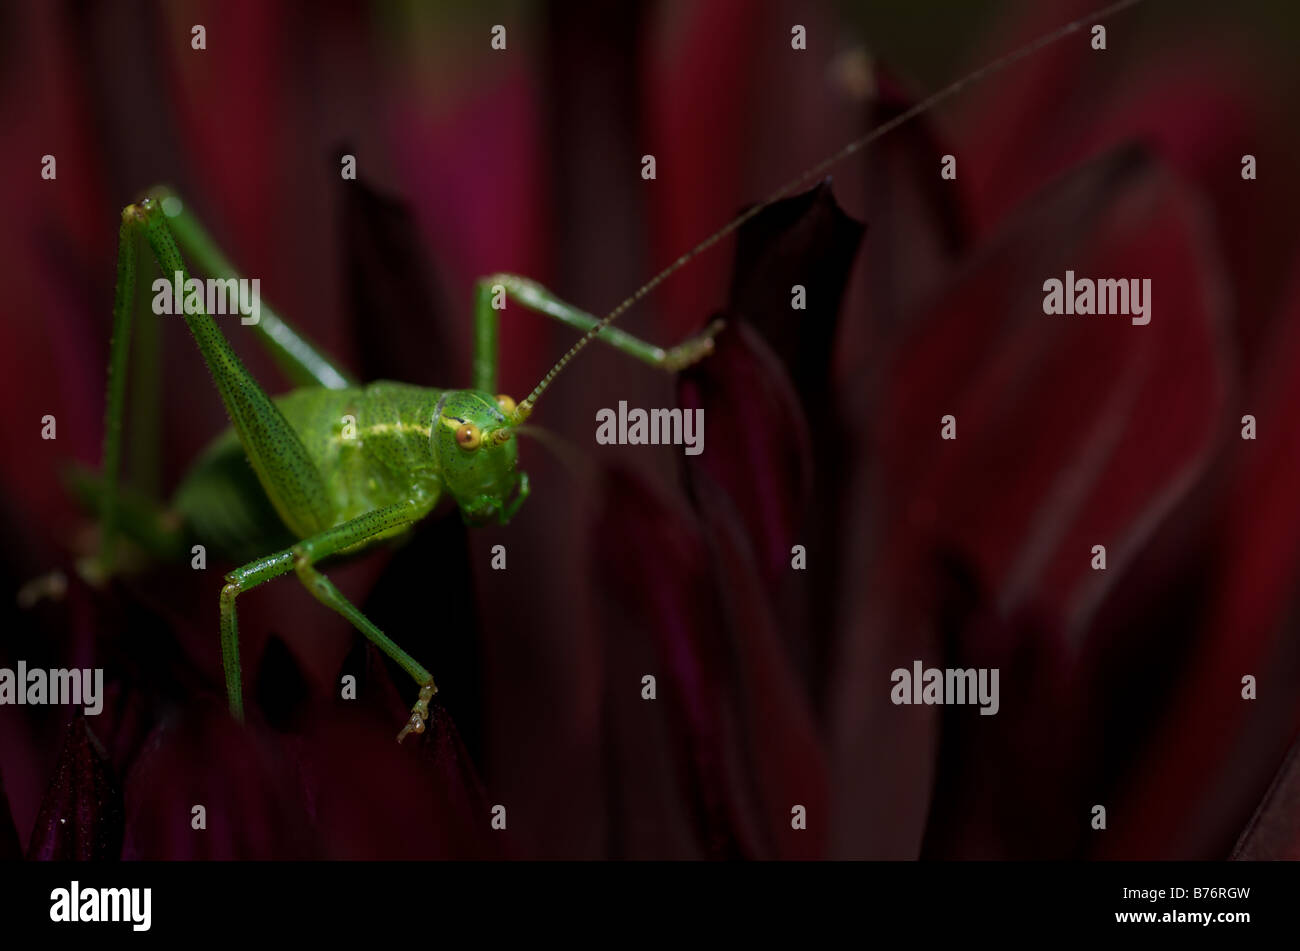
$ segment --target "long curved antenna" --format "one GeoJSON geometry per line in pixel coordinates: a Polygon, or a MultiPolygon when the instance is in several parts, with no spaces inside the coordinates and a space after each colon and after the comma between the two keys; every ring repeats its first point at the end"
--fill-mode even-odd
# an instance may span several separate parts
{"type": "Polygon", "coordinates": [[[516,409],[514,422],[521,422],[529,416],[537,400],[570,360],[604,329],[666,279],[696,256],[736,230],[763,210],[819,176],[829,168],[967,88],[1029,57],[1081,29],[1084,25],[1112,17],[1138,4],[1143,0],[1118,0],[1109,5],[1066,24],[960,78],[918,102],[903,112],[852,141],[835,153],[793,178],[762,201],[743,212],[668,265],[620,303],[565,353],[516,409]]]}
{"type": "Polygon", "coordinates": [[[583,459],[573,445],[555,433],[534,424],[516,426],[513,432],[535,440],[553,455],[558,462],[574,477],[584,474],[583,459]]]}

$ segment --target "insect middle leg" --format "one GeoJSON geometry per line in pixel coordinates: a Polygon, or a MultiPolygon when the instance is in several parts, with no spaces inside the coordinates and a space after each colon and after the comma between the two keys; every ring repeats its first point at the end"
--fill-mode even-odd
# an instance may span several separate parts
{"type": "MultiPolygon", "coordinates": [[[[492,306],[500,286],[506,297],[529,310],[552,317],[564,324],[585,333],[600,323],[600,319],[565,302],[534,281],[511,274],[500,273],[483,278],[476,283],[474,304],[475,336],[473,379],[475,389],[495,394],[497,382],[499,310],[492,306]]],[[[713,338],[724,326],[720,320],[712,323],[702,332],[669,349],[656,346],[612,326],[605,328],[597,339],[655,368],[675,372],[707,356],[713,349],[713,338]]]]}
{"type": "Polygon", "coordinates": [[[243,719],[242,678],[239,654],[236,598],[245,591],[293,571],[312,595],[342,616],[413,677],[420,689],[411,717],[399,736],[399,741],[411,732],[422,733],[428,714],[428,703],[437,690],[431,674],[388,637],[339,591],[328,578],[315,567],[317,562],[334,554],[386,538],[404,531],[429,513],[432,507],[430,501],[414,501],[377,509],[300,542],[286,549],[253,561],[229,573],[220,598],[222,656],[230,710],[235,719],[243,719]]]}

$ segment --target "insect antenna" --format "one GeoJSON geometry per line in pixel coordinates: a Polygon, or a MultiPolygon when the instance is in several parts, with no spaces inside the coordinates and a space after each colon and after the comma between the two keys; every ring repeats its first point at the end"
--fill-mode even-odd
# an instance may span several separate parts
{"type": "Polygon", "coordinates": [[[580,455],[572,444],[555,433],[534,424],[515,426],[514,432],[535,440],[555,457],[573,477],[582,475],[584,470],[584,458],[580,455]]]}
{"type": "Polygon", "coordinates": [[[520,423],[529,416],[537,400],[570,361],[602,331],[670,276],[768,207],[817,178],[833,166],[863,149],[904,124],[932,109],[969,87],[1022,61],[1078,31],[1084,26],[1116,15],[1138,4],[1143,0],[1118,0],[1113,3],[1072,21],[994,60],[931,94],[896,116],[880,124],[790,180],[764,199],[744,211],[669,264],[611,310],[564,354],[516,409],[514,423],[520,423]]]}

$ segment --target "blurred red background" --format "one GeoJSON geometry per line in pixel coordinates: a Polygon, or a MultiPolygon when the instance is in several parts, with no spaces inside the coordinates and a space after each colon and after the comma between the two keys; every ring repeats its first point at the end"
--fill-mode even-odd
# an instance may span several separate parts
{"type": "MultiPolygon", "coordinates": [[[[435,569],[408,556],[389,628],[417,628],[488,801],[512,803],[513,856],[827,855],[861,857],[1222,857],[1232,849],[1281,766],[1300,722],[1300,655],[1295,630],[1300,412],[1291,394],[1300,352],[1295,226],[1297,206],[1293,5],[1150,2],[1109,22],[1108,50],[1092,51],[1083,34],[980,86],[834,171],[835,198],[867,228],[851,274],[827,376],[838,454],[817,458],[819,495],[793,524],[821,532],[820,609],[773,581],[771,651],[759,665],[739,635],[720,661],[689,636],[707,676],[677,681],[669,702],[692,716],[647,727],[619,696],[662,659],[652,635],[689,577],[661,576],[645,621],[592,564],[609,544],[650,566],[695,530],[655,534],[705,498],[671,451],[602,450],[601,470],[635,470],[635,485],[601,492],[527,443],[535,495],[514,525],[464,536],[457,525],[427,530],[415,551],[460,558],[477,609],[453,621],[426,597],[435,569]],[[1146,330],[1104,322],[1061,333],[1036,311],[1041,281],[1075,262],[1100,274],[1154,276],[1156,317],[1146,330]],[[1004,699],[996,725],[887,704],[887,671],[916,657],[1002,667],[1004,699]],[[808,840],[792,844],[763,792],[778,774],[822,807],[808,840]],[[937,443],[938,417],[952,411],[963,421],[955,450],[937,443]],[[1104,534],[1113,560],[1103,578],[1088,570],[1089,547],[1104,534]],[[509,582],[481,569],[500,542],[510,546],[509,582]],[[663,505],[663,519],[623,533],[617,518],[663,505]],[[1089,835],[1086,807],[1109,803],[1109,834],[1089,835]],[[767,718],[746,713],[757,694],[783,696],[767,718]],[[958,156],[958,182],[939,182],[938,155],[958,156]],[[1240,700],[1241,675],[1260,678],[1259,701],[1240,700]],[[1260,420],[1256,443],[1238,438],[1242,413],[1260,420]],[[1259,180],[1240,180],[1242,154],[1258,156],[1259,180]]],[[[119,210],[153,184],[172,183],[270,303],[348,365],[438,387],[468,384],[471,282],[492,271],[518,271],[598,314],[733,214],[918,96],[1091,8],[1084,2],[855,5],[714,0],[663,4],[15,3],[0,10],[0,179],[4,184],[0,501],[9,587],[73,561],[92,528],[57,478],[68,461],[98,464],[119,210]],[[353,194],[337,170],[340,152],[356,154],[360,179],[409,210],[353,194]],[[792,23],[808,26],[809,50],[791,54],[792,23]],[[508,25],[506,52],[488,46],[495,23],[508,25]],[[43,154],[57,156],[58,180],[40,180],[43,154]],[[644,153],[657,156],[658,180],[640,179],[644,153]],[[44,415],[57,417],[58,440],[39,439],[44,415]],[[190,49],[191,25],[204,24],[207,49],[190,49]]],[[[215,570],[202,577],[126,584],[162,633],[136,639],[129,608],[7,607],[2,662],[89,665],[102,624],[142,659],[116,693],[107,761],[125,797],[126,855],[170,856],[197,848],[155,828],[149,777],[198,774],[195,789],[277,788],[271,765],[248,776],[216,760],[246,756],[196,698],[219,696],[215,570]],[[129,692],[161,668],[186,671],[136,709],[129,692]],[[177,716],[194,760],[168,761],[177,716]]],[[[249,837],[199,854],[481,854],[479,841],[448,843],[432,802],[368,824],[415,768],[364,738],[374,775],[298,838],[249,837]]],[[[350,628],[287,581],[241,601],[248,678],[266,663],[289,670],[270,692],[326,699],[356,643],[350,628]]],[[[226,418],[182,326],[163,324],[160,488],[168,491],[226,418]]],[[[595,407],[672,401],[671,381],[593,348],[541,404],[538,421],[589,457],[595,407]]],[[[58,759],[69,711],[0,709],[0,772],[20,844],[26,847],[58,759]]],[[[738,299],[728,243],[676,275],[622,321],[628,331],[668,344],[738,299]]],[[[571,333],[516,311],[503,324],[502,386],[520,397],[565,349],[571,333]]],[[[390,567],[384,554],[336,572],[342,590],[363,601],[390,567]]],[[[1248,844],[1248,855],[1298,854],[1295,820],[1248,844]]],[[[271,363],[242,341],[237,347],[274,392],[283,386],[271,363]]],[[[707,471],[720,485],[746,474],[723,459],[707,471]]],[[[340,754],[331,774],[342,783],[366,772],[340,754]]],[[[257,794],[230,794],[245,814],[267,808],[257,794]]],[[[265,796],[292,812],[296,792],[265,796]]]]}

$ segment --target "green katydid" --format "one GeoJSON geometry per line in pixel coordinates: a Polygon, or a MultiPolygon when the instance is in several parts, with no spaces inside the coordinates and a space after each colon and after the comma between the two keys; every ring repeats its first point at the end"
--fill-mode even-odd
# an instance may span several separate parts
{"type": "MultiPolygon", "coordinates": [[[[451,496],[468,523],[509,522],[530,494],[527,474],[518,468],[515,432],[569,361],[595,338],[652,366],[673,372],[709,355],[719,323],[669,349],[652,345],[609,325],[675,271],[765,209],[877,139],[965,88],[1095,21],[1140,2],[1121,0],[1087,18],[1079,19],[958,80],[857,139],[792,180],[683,254],[601,319],[565,303],[529,279],[501,273],[479,280],[475,290],[473,376],[470,389],[427,389],[389,381],[360,386],[282,318],[264,306],[254,330],[298,388],[273,400],[247,371],[212,317],[201,309],[183,314],[234,425],[199,461],[176,493],[171,507],[192,533],[223,532],[196,485],[220,485],[228,504],[252,514],[249,520],[278,518],[292,542],[229,572],[219,598],[221,646],[230,713],[243,719],[236,600],[249,589],[293,571],[315,598],[348,620],[416,680],[419,696],[397,740],[423,732],[436,688],[432,675],[361,613],[316,566],[330,556],[354,553],[401,535],[431,513],[441,497],[451,496]],[[526,309],[554,318],[584,333],[521,402],[496,394],[499,313],[492,299],[502,293],[526,309]],[[257,481],[233,478],[240,457],[247,457],[257,481]],[[344,417],[355,417],[355,440],[344,435],[344,417]]],[[[180,530],[139,500],[118,492],[122,422],[139,238],[143,234],[165,276],[188,276],[182,250],[214,278],[233,278],[235,273],[205,231],[175,195],[159,190],[122,212],[108,384],[100,505],[102,529],[97,571],[111,573],[117,536],[124,532],[149,547],[165,550],[180,530]]]]}
{"type": "MultiPolygon", "coordinates": [[[[221,646],[230,708],[236,719],[243,716],[236,601],[242,592],[292,571],[315,597],[347,619],[416,680],[420,696],[399,738],[422,732],[436,687],[430,673],[368,620],[315,566],[326,557],[357,552],[405,533],[449,495],[468,523],[509,522],[529,495],[528,475],[517,467],[516,431],[564,364],[603,328],[600,320],[560,301],[535,282],[502,273],[479,280],[476,289],[472,388],[445,391],[386,381],[360,386],[278,315],[264,307],[254,329],[299,387],[271,399],[246,369],[212,317],[200,308],[183,313],[234,426],[203,456],[179,488],[170,508],[175,533],[221,534],[213,524],[210,494],[191,491],[197,485],[225,480],[225,504],[256,511],[261,500],[244,497],[259,490],[297,541],[229,572],[220,595],[221,646]],[[499,312],[493,298],[503,294],[529,310],[547,314],[587,333],[520,404],[496,392],[499,312]],[[243,452],[257,481],[232,478],[228,460],[243,452]]],[[[118,530],[166,547],[166,529],[147,507],[119,500],[118,485],[122,419],[139,235],[143,235],[165,275],[189,279],[181,249],[222,280],[234,274],[203,228],[174,194],[159,190],[122,212],[101,495],[102,529],[98,571],[111,573],[118,530]]],[[[601,333],[601,340],[653,366],[673,371],[708,355],[721,324],[717,323],[670,350],[657,347],[610,327],[601,333]]],[[[228,550],[246,539],[221,538],[228,550]]]]}

